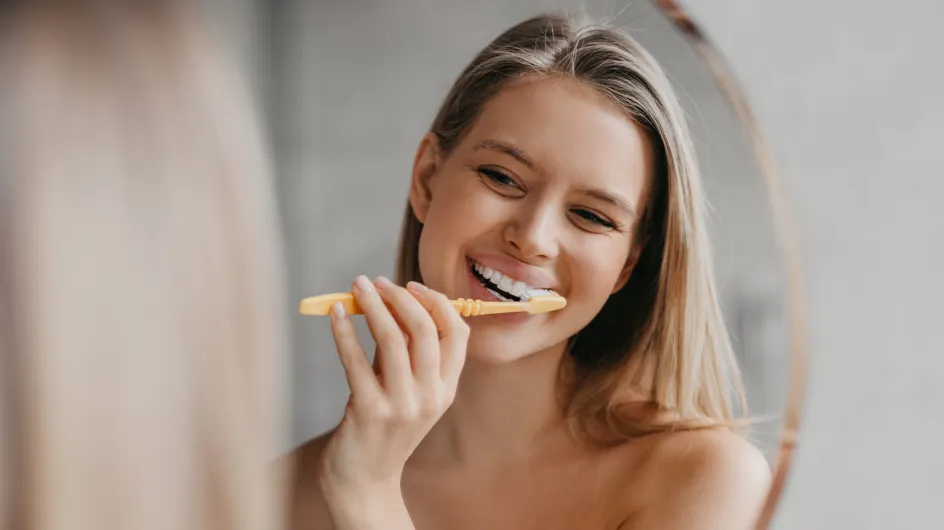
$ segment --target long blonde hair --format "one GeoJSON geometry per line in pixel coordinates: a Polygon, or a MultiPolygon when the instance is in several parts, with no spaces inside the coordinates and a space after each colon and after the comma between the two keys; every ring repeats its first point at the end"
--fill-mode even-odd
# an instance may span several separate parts
{"type": "Polygon", "coordinates": [[[283,405],[277,396],[286,350],[281,289],[281,251],[269,165],[250,100],[234,67],[181,2],[48,2],[0,5],[0,285],[0,527],[21,530],[268,530],[281,527],[283,480],[267,466],[281,444],[283,405]]]}
{"type": "MultiPolygon", "coordinates": [[[[635,236],[638,260],[626,286],[610,297],[601,312],[570,341],[570,363],[562,363],[561,393],[574,431],[592,442],[609,446],[636,436],[673,429],[739,425],[732,397],[746,410],[740,374],[717,298],[705,217],[706,203],[691,136],[684,115],[667,77],[654,58],[631,37],[618,29],[585,23],[566,15],[542,15],[513,26],[484,48],[462,72],[445,99],[431,127],[446,155],[451,152],[481,113],[486,103],[507,84],[521,78],[566,75],[592,87],[620,106],[629,118],[648,131],[658,159],[645,210],[635,236]],[[630,396],[629,389],[644,392],[643,407],[630,396]]],[[[398,281],[422,281],[417,254],[422,227],[408,203],[403,222],[397,268],[398,281]]]]}

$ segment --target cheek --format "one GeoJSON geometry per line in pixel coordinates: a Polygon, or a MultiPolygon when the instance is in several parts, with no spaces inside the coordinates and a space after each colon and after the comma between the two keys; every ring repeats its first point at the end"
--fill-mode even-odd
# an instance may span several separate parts
{"type": "Polygon", "coordinates": [[[497,226],[507,215],[507,204],[503,203],[496,194],[485,189],[477,180],[468,178],[463,175],[448,176],[443,184],[438,187],[431,202],[424,229],[431,232],[431,240],[436,241],[440,244],[453,246],[470,242],[497,226]]]}
{"type": "Polygon", "coordinates": [[[604,244],[583,246],[575,256],[572,266],[572,278],[571,295],[576,303],[596,311],[601,308],[611,294],[627,259],[627,253],[620,248],[613,241],[609,241],[604,244]]]}
{"type": "Polygon", "coordinates": [[[590,323],[602,309],[612,292],[625,262],[626,253],[619,250],[617,242],[584,241],[581,245],[570,246],[567,253],[569,260],[565,266],[570,277],[567,296],[568,302],[567,309],[554,317],[553,331],[548,334],[556,340],[565,340],[590,323]]]}
{"type": "Polygon", "coordinates": [[[447,177],[453,181],[437,188],[429,207],[420,240],[419,253],[420,270],[424,280],[429,287],[449,294],[456,286],[452,285],[456,280],[457,272],[465,266],[465,254],[470,244],[478,239],[489,224],[485,215],[489,208],[483,207],[482,199],[455,177],[447,177]]]}
{"type": "Polygon", "coordinates": [[[455,258],[448,257],[457,253],[449,244],[453,239],[448,236],[452,231],[451,225],[454,221],[447,216],[438,215],[432,207],[429,212],[420,237],[419,248],[419,266],[422,277],[426,285],[433,289],[443,292],[449,292],[452,286],[448,284],[447,263],[455,262],[455,258]]]}

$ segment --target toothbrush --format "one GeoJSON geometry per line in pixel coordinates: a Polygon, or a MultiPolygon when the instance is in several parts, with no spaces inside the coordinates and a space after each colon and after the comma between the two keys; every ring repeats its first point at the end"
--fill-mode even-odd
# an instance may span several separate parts
{"type": "MultiPolygon", "coordinates": [[[[531,314],[545,313],[561,309],[566,306],[566,299],[552,291],[536,291],[525,301],[514,302],[488,301],[464,299],[450,300],[454,308],[463,316],[476,316],[506,313],[527,312],[531,314]]],[[[320,295],[306,298],[300,302],[300,314],[314,316],[327,316],[333,304],[340,302],[347,314],[363,314],[351,292],[320,295]]]]}

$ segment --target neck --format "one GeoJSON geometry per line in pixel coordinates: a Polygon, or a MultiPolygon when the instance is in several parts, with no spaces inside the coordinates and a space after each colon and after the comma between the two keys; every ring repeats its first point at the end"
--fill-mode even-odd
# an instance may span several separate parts
{"type": "Polygon", "coordinates": [[[473,355],[469,355],[461,377],[453,404],[427,436],[414,454],[417,461],[459,466],[492,467],[518,464],[534,459],[537,454],[545,455],[572,448],[573,442],[566,427],[558,398],[559,366],[565,351],[565,343],[544,351],[529,355],[513,363],[496,364],[477,361],[473,355]]]}

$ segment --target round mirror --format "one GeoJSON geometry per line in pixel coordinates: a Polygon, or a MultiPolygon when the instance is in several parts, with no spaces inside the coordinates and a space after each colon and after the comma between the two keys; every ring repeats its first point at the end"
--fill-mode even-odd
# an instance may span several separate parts
{"type": "MultiPolygon", "coordinates": [[[[570,260],[561,273],[589,294],[569,292],[572,321],[561,317],[557,330],[576,326],[570,346],[597,345],[579,325],[579,313],[593,306],[594,278],[577,281],[581,274],[615,278],[614,294],[643,274],[638,267],[617,270],[596,262],[617,255],[618,242],[628,248],[625,263],[641,263],[659,253],[655,275],[636,293],[679,306],[678,318],[714,328],[708,341],[696,332],[679,346],[664,337],[665,321],[649,329],[650,355],[661,355],[652,370],[681,372],[672,391],[643,386],[638,395],[675,394],[680,407],[695,410],[699,406],[682,395],[727,380],[717,403],[731,403],[733,417],[746,423],[746,440],[768,461],[772,486],[756,526],[766,528],[787,469],[798,419],[802,385],[802,320],[797,259],[765,144],[742,97],[720,57],[689,18],[672,1],[635,2],[618,12],[607,11],[606,2],[487,1],[474,3],[454,1],[338,2],[284,1],[271,6],[271,70],[267,85],[290,270],[290,296],[294,301],[316,294],[349,291],[356,275],[395,277],[405,204],[409,199],[416,219],[430,215],[420,203],[436,184],[417,176],[426,156],[435,169],[452,151],[423,151],[422,144],[451,88],[473,58],[498,35],[531,16],[564,8],[603,15],[609,26],[621,28],[650,53],[666,75],[668,91],[657,96],[677,99],[691,138],[662,114],[650,124],[582,121],[581,103],[612,112],[618,106],[597,85],[588,84],[601,100],[563,103],[542,113],[509,120],[493,113],[487,126],[508,134],[491,144],[490,155],[471,159],[496,197],[488,208],[514,208],[507,228],[492,239],[471,229],[454,232],[483,238],[469,244],[477,250],[495,241],[491,252],[503,253],[528,265],[554,269],[553,262],[570,260]],[[631,174],[659,174],[659,155],[643,160],[666,135],[683,135],[662,156],[667,172],[688,154],[695,155],[694,174],[665,181],[663,209],[651,207],[655,188],[643,183],[635,189],[631,174]],[[701,299],[689,293],[688,306],[656,289],[647,296],[646,285],[680,280],[665,261],[672,251],[641,244],[640,240],[661,237],[663,247],[684,246],[672,259],[694,255],[686,270],[690,284],[704,285],[701,299]],[[588,127],[570,143],[584,150],[571,153],[566,146],[545,153],[541,138],[556,131],[551,114],[573,108],[575,127],[588,127]],[[616,192],[577,199],[574,181],[561,181],[566,168],[616,192]],[[697,347],[734,352],[730,382],[720,375],[726,368],[724,355],[684,353],[670,362],[668,349],[697,347]],[[672,219],[697,216],[688,240],[671,241],[671,226],[652,219],[672,219]],[[618,140],[627,148],[610,161],[606,143],[618,140]],[[721,320],[690,316],[716,304],[721,320]],[[639,239],[636,225],[649,221],[658,229],[639,239]],[[623,202],[629,212],[624,223],[612,207],[623,202]],[[701,188],[707,206],[688,209],[687,200],[699,204],[701,188]],[[702,229],[710,244],[694,251],[702,229]],[[739,393],[746,397],[747,409],[736,406],[739,393]],[[534,228],[540,220],[556,228],[534,228]]],[[[295,361],[292,447],[334,428],[343,417],[350,393],[328,320],[299,315],[294,320],[295,361]]],[[[507,369],[522,376],[521,387],[529,388],[525,358],[485,360],[469,351],[477,373],[507,369]]],[[[554,94],[536,92],[488,100],[510,112],[554,94]]],[[[581,381],[584,397],[593,395],[592,380],[604,386],[617,368],[601,369],[581,380],[578,372],[565,382],[581,381]]],[[[435,495],[407,500],[416,521],[436,521],[439,514],[423,508],[435,495]]],[[[362,318],[353,319],[363,345],[372,344],[372,334],[362,318]]],[[[621,329],[625,321],[596,321],[593,331],[621,329]]],[[[508,330],[510,343],[545,340],[508,330]]],[[[592,362],[622,367],[626,359],[593,358],[592,362]]],[[[628,435],[623,445],[659,444],[628,435]]],[[[562,94],[584,89],[572,83],[553,88],[562,94]]],[[[436,230],[429,241],[451,237],[447,230],[436,230]]],[[[413,479],[441,485],[442,475],[413,479]]],[[[641,84],[663,78],[643,71],[641,84]]],[[[720,416],[706,413],[694,415],[709,423],[720,416]]],[[[466,218],[469,223],[494,221],[486,216],[466,218]]],[[[488,333],[470,324],[473,339],[488,333]]],[[[433,272],[422,275],[450,286],[433,272]]],[[[459,212],[471,213],[458,202],[451,206],[459,212]]],[[[458,501],[451,509],[461,512],[468,507],[458,501]]],[[[632,337],[637,350],[644,349],[637,335],[632,337]]],[[[522,511],[535,500],[521,499],[522,511]]],[[[632,116],[632,101],[621,108],[632,116]]],[[[548,42],[560,37],[549,30],[548,42]]]]}

